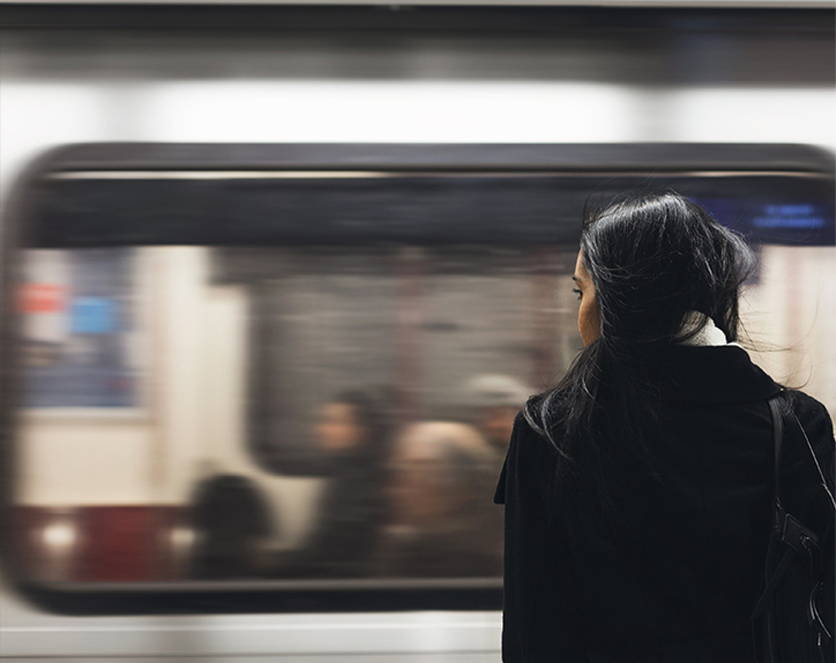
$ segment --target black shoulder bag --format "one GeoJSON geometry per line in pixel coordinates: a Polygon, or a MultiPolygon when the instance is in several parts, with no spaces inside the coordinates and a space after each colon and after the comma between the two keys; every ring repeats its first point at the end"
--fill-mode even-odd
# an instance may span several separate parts
{"type": "MultiPolygon", "coordinates": [[[[781,449],[783,438],[783,419],[780,395],[768,401],[773,421],[775,465],[774,480],[774,515],[765,568],[765,588],[752,613],[753,629],[759,620],[763,639],[763,663],[833,663],[834,597],[833,522],[817,534],[784,508],[781,498],[781,449]]],[[[795,415],[791,413],[805,440],[832,508],[836,509],[836,505],[809,438],[795,415]]]]}

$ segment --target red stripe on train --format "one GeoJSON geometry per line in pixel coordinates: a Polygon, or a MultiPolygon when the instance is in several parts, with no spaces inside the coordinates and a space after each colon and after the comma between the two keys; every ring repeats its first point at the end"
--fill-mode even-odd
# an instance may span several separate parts
{"type": "Polygon", "coordinates": [[[185,522],[186,508],[168,505],[147,505],[119,506],[42,507],[36,506],[15,506],[15,554],[17,565],[26,576],[36,580],[71,581],[144,581],[176,579],[179,575],[173,532],[185,522]]]}

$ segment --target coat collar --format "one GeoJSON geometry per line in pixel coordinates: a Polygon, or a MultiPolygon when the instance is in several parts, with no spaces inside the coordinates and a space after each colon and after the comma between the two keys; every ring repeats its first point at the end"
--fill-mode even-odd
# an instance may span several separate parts
{"type": "Polygon", "coordinates": [[[738,345],[706,346],[699,347],[675,345],[666,348],[660,359],[660,384],[664,400],[720,403],[725,402],[743,402],[769,399],[781,391],[781,387],[761,369],[752,362],[747,352],[738,345]]]}

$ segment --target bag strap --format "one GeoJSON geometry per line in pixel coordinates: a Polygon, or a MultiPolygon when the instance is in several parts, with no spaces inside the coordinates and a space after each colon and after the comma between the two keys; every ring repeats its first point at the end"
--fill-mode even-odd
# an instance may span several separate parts
{"type": "MultiPolygon", "coordinates": [[[[767,614],[763,632],[764,638],[764,653],[767,663],[772,663],[775,659],[775,653],[771,620],[771,610],[768,610],[769,602],[776,588],[792,560],[793,556],[803,548],[819,548],[819,537],[790,514],[785,511],[780,497],[781,479],[781,461],[783,437],[783,419],[780,402],[782,398],[780,394],[768,400],[773,426],[773,434],[775,465],[774,470],[774,519],[767,552],[767,567],[766,586],[751,615],[754,636],[754,623],[766,610],[767,614]],[[767,570],[772,566],[779,542],[787,545],[783,556],[770,577],[767,570]]],[[[823,655],[822,640],[829,642],[832,636],[828,631],[815,609],[815,593],[820,590],[820,582],[810,597],[811,610],[808,619],[810,625],[817,628],[819,641],[819,654],[823,655]]],[[[836,502],[828,486],[816,454],[803,426],[795,413],[791,413],[804,438],[818,473],[820,481],[829,499],[831,505],[836,510],[836,502]]]]}
{"type": "Polygon", "coordinates": [[[769,399],[768,404],[772,418],[773,426],[774,456],[774,495],[777,507],[782,510],[780,497],[781,473],[781,462],[783,435],[783,418],[779,403],[780,395],[769,399]]]}
{"type": "MultiPolygon", "coordinates": [[[[769,560],[774,553],[775,547],[781,535],[784,511],[780,497],[781,454],[783,438],[783,418],[780,411],[779,400],[780,396],[776,396],[768,400],[773,426],[774,464],[774,515],[767,556],[769,560]]],[[[773,593],[790,562],[795,549],[791,546],[786,552],[771,577],[767,576],[765,589],[756,604],[751,616],[751,620],[756,620],[761,616],[773,593]]]]}
{"type": "Polygon", "coordinates": [[[772,421],[774,457],[774,484],[773,519],[767,552],[765,574],[765,588],[755,606],[751,615],[753,646],[756,652],[756,623],[766,611],[764,622],[762,626],[763,652],[765,663],[774,663],[776,657],[770,601],[780,581],[791,562],[795,551],[792,547],[786,550],[783,557],[770,577],[768,570],[772,567],[781,537],[781,531],[784,511],[781,499],[781,461],[783,437],[783,418],[780,407],[780,394],[768,399],[768,404],[772,421]]]}

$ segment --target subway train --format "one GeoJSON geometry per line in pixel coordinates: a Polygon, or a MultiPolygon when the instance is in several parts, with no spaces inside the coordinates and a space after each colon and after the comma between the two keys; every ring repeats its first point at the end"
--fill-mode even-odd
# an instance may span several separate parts
{"type": "Polygon", "coordinates": [[[778,381],[807,390],[836,415],[836,164],[834,10],[827,4],[733,3],[721,9],[698,2],[555,6],[326,6],[72,6],[0,5],[0,204],[2,208],[2,502],[0,510],[0,656],[9,660],[498,661],[500,657],[502,512],[491,500],[513,417],[528,397],[554,384],[580,348],[571,278],[583,213],[628,195],[678,190],[745,237],[758,256],[758,268],[747,285],[743,315],[747,348],[778,381]]]}

